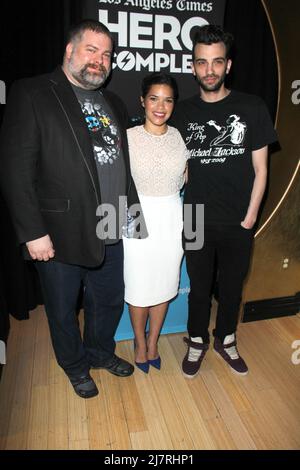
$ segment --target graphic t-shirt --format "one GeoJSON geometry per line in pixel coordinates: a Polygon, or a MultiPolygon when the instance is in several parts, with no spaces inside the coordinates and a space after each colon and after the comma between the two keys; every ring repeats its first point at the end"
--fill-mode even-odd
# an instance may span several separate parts
{"type": "Polygon", "coordinates": [[[212,103],[205,102],[197,95],[179,103],[172,118],[172,124],[178,128],[190,153],[190,157],[188,165],[188,181],[185,192],[185,203],[195,203],[204,204],[205,218],[205,224],[225,224],[232,225],[239,224],[245,217],[249,204],[255,175],[252,163],[252,151],[258,150],[277,140],[276,134],[269,113],[263,100],[257,96],[231,91],[229,95],[220,101],[212,103]]]}
{"type": "Polygon", "coordinates": [[[119,211],[121,211],[121,220],[126,208],[119,206],[119,196],[125,196],[126,192],[126,172],[121,143],[121,136],[113,113],[109,105],[100,90],[87,90],[73,86],[73,88],[79,102],[91,135],[95,160],[97,169],[101,195],[101,204],[109,203],[115,207],[116,211],[116,237],[111,237],[104,242],[111,245],[119,240],[119,211]]]}

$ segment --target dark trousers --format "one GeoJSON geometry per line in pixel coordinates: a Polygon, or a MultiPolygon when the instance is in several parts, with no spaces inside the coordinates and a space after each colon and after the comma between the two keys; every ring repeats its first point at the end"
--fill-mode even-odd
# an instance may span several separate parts
{"type": "Polygon", "coordinates": [[[248,271],[253,241],[253,230],[247,230],[240,226],[217,226],[206,226],[204,233],[204,245],[201,250],[185,252],[187,268],[191,288],[189,296],[188,329],[189,335],[193,337],[201,336],[204,342],[209,343],[209,329],[212,292],[215,268],[217,265],[218,273],[218,305],[215,334],[222,342],[226,336],[236,331],[244,279],[248,271]]]}
{"type": "Polygon", "coordinates": [[[124,294],[123,267],[123,245],[120,241],[118,244],[107,246],[104,262],[97,268],[89,268],[52,261],[35,263],[40,277],[52,342],[56,357],[59,364],[70,378],[87,374],[91,365],[102,366],[112,358],[115,350],[114,336],[122,314],[124,294]],[[77,309],[79,293],[82,285],[84,289],[84,330],[82,341],[77,315],[77,309]]]}

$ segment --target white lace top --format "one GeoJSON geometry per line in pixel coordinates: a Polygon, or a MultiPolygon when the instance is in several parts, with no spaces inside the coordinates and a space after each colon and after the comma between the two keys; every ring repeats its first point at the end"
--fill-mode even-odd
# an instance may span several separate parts
{"type": "Polygon", "coordinates": [[[167,132],[160,136],[153,135],[146,131],[143,126],[138,126],[127,130],[129,147],[131,171],[138,193],[147,196],[166,196],[179,192],[184,183],[184,173],[189,153],[178,130],[173,127],[168,126],[167,132]]]}

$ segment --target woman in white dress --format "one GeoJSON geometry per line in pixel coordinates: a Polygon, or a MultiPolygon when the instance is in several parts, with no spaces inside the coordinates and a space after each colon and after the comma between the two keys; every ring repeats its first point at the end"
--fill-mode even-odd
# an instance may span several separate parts
{"type": "Polygon", "coordinates": [[[176,82],[169,74],[155,73],[143,78],[141,102],[145,110],[145,124],[127,130],[128,136],[131,169],[143,211],[149,236],[143,240],[124,238],[124,264],[125,300],[129,305],[130,316],[135,336],[135,363],[143,372],[148,373],[150,364],[160,370],[161,360],[158,351],[157,344],[169,301],[177,295],[179,282],[180,268],[183,254],[182,241],[183,218],[180,191],[183,185],[188,153],[181,135],[175,128],[168,126],[167,122],[171,115],[178,95],[176,82]],[[149,318],[149,331],[146,338],[144,331],[149,318]]]}

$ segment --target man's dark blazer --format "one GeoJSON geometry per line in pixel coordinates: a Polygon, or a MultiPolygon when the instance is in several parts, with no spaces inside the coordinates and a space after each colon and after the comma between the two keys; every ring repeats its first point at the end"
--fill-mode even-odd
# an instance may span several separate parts
{"type": "MultiPolygon", "coordinates": [[[[10,210],[19,242],[23,244],[49,234],[55,249],[55,261],[91,267],[100,265],[104,256],[104,243],[96,236],[96,227],[99,219],[96,215],[97,208],[101,203],[101,193],[91,139],[80,105],[70,83],[60,67],[54,73],[18,81],[14,84],[9,97],[0,137],[0,179],[1,189],[10,210]]],[[[135,186],[130,173],[126,128],[127,124],[127,113],[124,105],[118,97],[109,91],[102,90],[104,96],[110,105],[119,126],[126,169],[128,205],[139,203],[135,186]]]]}

